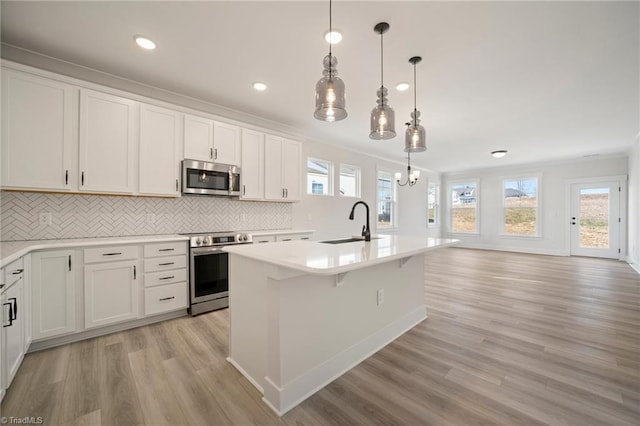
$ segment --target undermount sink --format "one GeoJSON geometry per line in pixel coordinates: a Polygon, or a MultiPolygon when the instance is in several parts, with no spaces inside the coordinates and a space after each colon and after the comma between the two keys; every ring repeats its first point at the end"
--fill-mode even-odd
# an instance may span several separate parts
{"type": "MultiPolygon", "coordinates": [[[[334,240],[320,241],[320,243],[335,244],[340,244],[353,242],[364,241],[364,237],[351,237],[353,238],[348,238],[338,239],[334,240]]],[[[379,239],[382,237],[371,237],[372,241],[374,239],[379,239]]]]}

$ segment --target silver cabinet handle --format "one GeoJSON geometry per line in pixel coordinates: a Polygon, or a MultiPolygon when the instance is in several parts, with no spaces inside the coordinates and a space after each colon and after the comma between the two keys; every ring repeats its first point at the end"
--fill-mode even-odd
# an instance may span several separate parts
{"type": "Polygon", "coordinates": [[[176,249],[172,248],[165,248],[163,249],[159,249],[158,251],[162,252],[173,251],[176,249]]]}
{"type": "Polygon", "coordinates": [[[83,170],[81,173],[81,186],[84,186],[85,174],[85,173],[83,170]]]}
{"type": "Polygon", "coordinates": [[[217,148],[215,148],[214,151],[214,160],[217,160],[218,155],[217,154],[217,148]]]}
{"type": "Polygon", "coordinates": [[[12,275],[17,275],[21,274],[24,270],[25,269],[18,269],[14,271],[13,270],[12,275]]]}
{"type": "Polygon", "coordinates": [[[179,183],[178,179],[175,180],[176,186],[175,184],[176,192],[179,190],[179,183]]]}
{"type": "Polygon", "coordinates": [[[159,280],[164,280],[173,279],[176,277],[172,276],[168,276],[166,277],[160,277],[159,280]]]}
{"type": "Polygon", "coordinates": [[[122,252],[114,252],[110,253],[103,253],[103,256],[109,256],[122,255],[122,252]]]}
{"type": "Polygon", "coordinates": [[[67,170],[65,170],[65,185],[69,184],[68,183],[68,175],[69,171],[67,170]]]}
{"type": "Polygon", "coordinates": [[[167,262],[158,264],[160,266],[167,266],[172,265],[175,263],[173,262],[167,262]]]}
{"type": "Polygon", "coordinates": [[[210,159],[213,159],[213,148],[210,148],[210,159]]]}
{"type": "Polygon", "coordinates": [[[159,301],[165,301],[175,299],[175,296],[170,296],[172,297],[160,298],[159,301]]]}
{"type": "Polygon", "coordinates": [[[133,267],[133,279],[136,280],[137,274],[137,269],[135,264],[133,267]]]}
{"type": "Polygon", "coordinates": [[[243,184],[243,195],[247,194],[246,193],[246,185],[243,184]]]}
{"type": "Polygon", "coordinates": [[[72,269],[72,262],[71,255],[69,255],[68,258],[68,266],[70,272],[72,269]]]}

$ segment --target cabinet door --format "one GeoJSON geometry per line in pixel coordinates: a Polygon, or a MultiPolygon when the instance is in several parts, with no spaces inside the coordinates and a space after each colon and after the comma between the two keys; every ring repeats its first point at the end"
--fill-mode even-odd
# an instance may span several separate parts
{"type": "Polygon", "coordinates": [[[24,357],[23,304],[23,281],[20,279],[5,291],[2,300],[2,324],[4,336],[4,340],[5,384],[5,388],[9,387],[24,357]]]}
{"type": "Polygon", "coordinates": [[[203,161],[213,161],[213,130],[214,124],[213,120],[208,119],[201,117],[184,114],[184,158],[203,161]]]}
{"type": "Polygon", "coordinates": [[[85,265],[84,281],[85,295],[85,328],[91,328],[139,318],[139,309],[138,296],[139,292],[138,283],[139,269],[137,261],[126,261],[124,262],[114,262],[91,265],[85,265]]]}
{"type": "Polygon", "coordinates": [[[224,123],[218,122],[214,122],[213,157],[213,161],[219,163],[235,165],[240,165],[240,127],[224,123]]]}
{"type": "Polygon", "coordinates": [[[79,145],[80,191],[115,193],[133,193],[135,189],[135,168],[136,128],[137,103],[131,100],[103,93],[85,89],[81,89],[80,106],[80,134],[79,145]]]}
{"type": "Polygon", "coordinates": [[[76,301],[74,268],[76,268],[75,251],[71,250],[59,250],[61,251],[40,252],[32,254],[31,265],[31,291],[32,323],[33,339],[41,339],[69,333],[76,331],[76,301]]]}
{"type": "Polygon", "coordinates": [[[264,134],[256,131],[246,129],[242,129],[241,156],[241,199],[256,200],[262,200],[264,197],[264,134]]]}
{"type": "Polygon", "coordinates": [[[283,165],[282,160],[283,145],[284,139],[270,135],[266,135],[265,140],[264,164],[265,180],[265,200],[284,201],[284,189],[282,175],[282,169],[283,165]]]}
{"type": "Polygon", "coordinates": [[[67,191],[73,188],[76,182],[77,135],[74,131],[77,121],[77,101],[73,102],[77,92],[71,86],[47,79],[16,71],[2,69],[2,188],[22,188],[67,191]]]}
{"type": "Polygon", "coordinates": [[[23,306],[24,330],[24,351],[27,352],[32,341],[32,315],[31,302],[32,298],[31,283],[31,254],[28,254],[23,257],[24,262],[23,283],[23,289],[24,301],[23,306]]]}
{"type": "Polygon", "coordinates": [[[285,189],[285,201],[300,201],[301,185],[301,144],[297,142],[285,140],[283,146],[283,185],[285,189]]]}
{"type": "Polygon", "coordinates": [[[140,139],[139,162],[139,194],[179,196],[179,173],[180,161],[179,157],[180,139],[180,121],[181,115],[177,112],[162,108],[143,104],[140,111],[140,139]]]}

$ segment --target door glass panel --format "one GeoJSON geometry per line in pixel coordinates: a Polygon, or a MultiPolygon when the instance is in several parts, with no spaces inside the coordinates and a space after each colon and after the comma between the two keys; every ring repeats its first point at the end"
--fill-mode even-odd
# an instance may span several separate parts
{"type": "Polygon", "coordinates": [[[608,248],[610,244],[609,225],[610,197],[608,186],[601,188],[594,188],[580,189],[579,205],[580,215],[580,247],[591,248],[608,248]]]}

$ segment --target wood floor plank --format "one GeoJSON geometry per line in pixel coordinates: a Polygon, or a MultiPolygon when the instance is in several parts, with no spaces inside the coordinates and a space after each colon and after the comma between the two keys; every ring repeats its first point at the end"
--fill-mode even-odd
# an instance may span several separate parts
{"type": "Polygon", "coordinates": [[[607,425],[640,425],[640,276],[627,265],[613,260],[546,256],[449,248],[425,254],[425,297],[429,318],[279,418],[263,403],[261,394],[226,361],[229,327],[229,310],[222,310],[193,317],[185,317],[27,355],[0,407],[4,416],[42,416],[45,424],[76,425],[273,425],[306,426],[379,424],[392,425],[607,425]]]}

